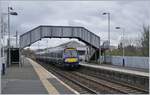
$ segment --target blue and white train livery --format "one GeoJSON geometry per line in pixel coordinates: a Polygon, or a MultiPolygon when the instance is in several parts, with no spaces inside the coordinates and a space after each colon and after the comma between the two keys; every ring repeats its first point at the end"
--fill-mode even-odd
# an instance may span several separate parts
{"type": "Polygon", "coordinates": [[[49,50],[44,50],[36,52],[36,59],[42,61],[44,61],[48,63],[51,63],[63,66],[63,67],[67,67],[71,68],[78,67],[79,65],[79,56],[76,48],[68,47],[64,48],[58,47],[57,48],[47,49],[49,50]]]}

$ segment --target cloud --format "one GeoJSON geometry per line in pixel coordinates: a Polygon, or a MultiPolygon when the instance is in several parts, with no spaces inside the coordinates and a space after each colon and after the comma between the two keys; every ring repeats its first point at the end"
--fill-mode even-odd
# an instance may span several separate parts
{"type": "MultiPolygon", "coordinates": [[[[140,35],[143,23],[144,24],[149,24],[150,26],[150,7],[149,9],[150,2],[148,1],[118,1],[12,1],[8,3],[17,11],[19,15],[16,17],[12,17],[11,15],[11,29],[13,29],[13,31],[18,30],[21,34],[30,30],[35,27],[39,25],[63,25],[82,26],[88,29],[92,32],[100,36],[102,40],[102,41],[107,40],[107,34],[108,36],[107,27],[108,27],[107,22],[107,16],[102,15],[103,12],[110,12],[111,14],[111,44],[113,45],[117,45],[121,36],[122,36],[121,30],[116,30],[115,27],[118,26],[125,28],[126,32],[125,35],[130,37],[132,38],[136,38],[140,35]]],[[[57,43],[57,40],[55,40],[55,43],[57,43]]]]}

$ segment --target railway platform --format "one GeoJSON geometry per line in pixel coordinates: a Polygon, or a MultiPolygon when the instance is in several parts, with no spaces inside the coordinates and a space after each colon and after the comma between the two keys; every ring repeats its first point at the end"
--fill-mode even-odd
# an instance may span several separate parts
{"type": "Polygon", "coordinates": [[[96,76],[103,76],[103,77],[111,80],[115,80],[119,82],[123,82],[129,85],[133,85],[140,88],[145,89],[148,91],[149,89],[149,71],[147,70],[135,68],[122,67],[118,66],[111,65],[99,64],[99,65],[88,63],[81,63],[79,64],[83,67],[81,68],[84,68],[90,71],[91,74],[95,74],[96,76]],[[96,71],[96,74],[95,73],[96,71]]]}
{"type": "Polygon", "coordinates": [[[103,64],[98,64],[100,65],[89,63],[84,62],[80,63],[82,66],[85,66],[94,68],[107,70],[112,71],[124,73],[129,74],[137,75],[142,76],[149,77],[149,70],[148,69],[144,69],[131,67],[125,67],[113,65],[103,64]]]}
{"type": "Polygon", "coordinates": [[[6,74],[2,76],[1,81],[1,93],[4,94],[78,94],[78,92],[77,92],[73,89],[64,83],[55,76],[49,72],[40,65],[38,64],[34,61],[28,58],[23,58],[22,65],[23,66],[20,66],[16,64],[11,66],[6,70],[6,74]]]}

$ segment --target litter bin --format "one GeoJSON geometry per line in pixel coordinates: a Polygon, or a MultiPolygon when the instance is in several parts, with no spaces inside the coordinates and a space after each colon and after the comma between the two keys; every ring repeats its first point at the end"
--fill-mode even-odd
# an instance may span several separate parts
{"type": "Polygon", "coordinates": [[[123,67],[125,67],[125,59],[123,57],[123,67]]]}
{"type": "Polygon", "coordinates": [[[2,75],[5,75],[5,63],[2,63],[2,75]]]}

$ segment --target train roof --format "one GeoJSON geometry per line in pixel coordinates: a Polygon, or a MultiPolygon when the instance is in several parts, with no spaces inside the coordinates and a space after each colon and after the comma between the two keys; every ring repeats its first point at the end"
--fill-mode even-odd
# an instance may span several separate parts
{"type": "Polygon", "coordinates": [[[47,50],[50,52],[52,52],[61,51],[65,49],[61,47],[60,47],[55,47],[47,50]]]}
{"type": "Polygon", "coordinates": [[[63,51],[67,49],[72,49],[76,50],[76,48],[72,47],[64,47],[66,48],[62,47],[51,47],[53,48],[44,49],[40,51],[37,51],[36,54],[42,54],[46,53],[59,52],[63,51]]]}

